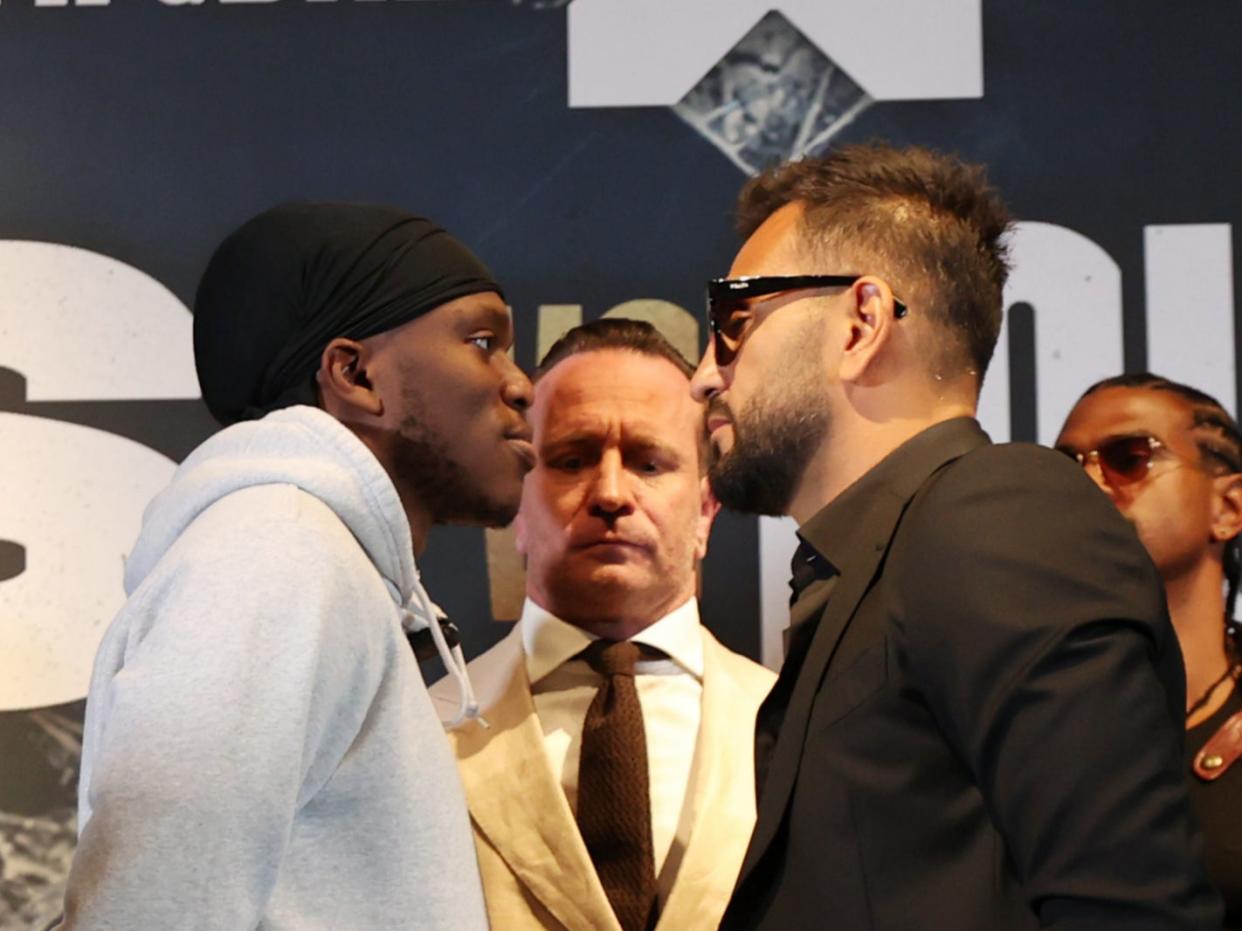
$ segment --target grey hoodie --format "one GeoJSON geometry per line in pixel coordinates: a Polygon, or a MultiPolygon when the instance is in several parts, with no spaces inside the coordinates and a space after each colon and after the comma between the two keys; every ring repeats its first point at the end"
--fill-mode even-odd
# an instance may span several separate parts
{"type": "Polygon", "coordinates": [[[89,695],[80,789],[80,839],[66,898],[65,928],[104,929],[481,929],[487,926],[466,808],[451,754],[402,628],[427,624],[432,607],[418,579],[407,521],[391,481],[366,447],[334,418],[313,408],[296,407],[220,431],[192,454],[149,508],[124,577],[129,599],[108,630],[97,657],[89,695]]]}

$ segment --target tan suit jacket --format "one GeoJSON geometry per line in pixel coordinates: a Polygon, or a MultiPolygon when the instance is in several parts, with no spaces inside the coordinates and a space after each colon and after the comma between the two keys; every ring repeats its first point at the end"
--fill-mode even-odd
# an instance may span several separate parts
{"type": "MultiPolygon", "coordinates": [[[[556,931],[621,931],[591,861],[560,783],[548,761],[528,679],[520,628],[516,627],[504,640],[469,664],[469,674],[489,728],[472,721],[450,732],[468,800],[491,927],[497,931],[552,929],[556,931]]],[[[686,837],[684,849],[675,843],[664,868],[677,871],[657,924],[657,931],[715,931],[734,886],[755,820],[753,726],[757,709],[776,679],[773,673],[724,647],[703,627],[704,663],[701,724],[679,837],[686,837]]],[[[455,711],[458,692],[451,679],[444,679],[431,689],[436,701],[455,711]]]]}

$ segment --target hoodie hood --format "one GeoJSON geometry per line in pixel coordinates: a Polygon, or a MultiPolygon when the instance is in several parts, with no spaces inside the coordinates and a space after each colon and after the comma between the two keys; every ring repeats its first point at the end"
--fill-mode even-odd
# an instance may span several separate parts
{"type": "Polygon", "coordinates": [[[460,708],[452,726],[479,713],[466,670],[466,661],[460,645],[449,646],[441,628],[443,613],[433,604],[421,584],[413,553],[411,531],[394,484],[370,450],[348,429],[324,411],[310,406],[295,406],[223,429],[198,447],[178,468],[169,486],[153,499],[144,513],[142,531],[125,567],[125,592],[131,596],[171,546],[200,513],[225,496],[252,486],[274,484],[292,485],[324,502],[352,532],[383,579],[400,613],[402,627],[408,633],[429,629],[443,664],[459,686],[460,708]]]}
{"type": "Polygon", "coordinates": [[[374,455],[351,431],[326,412],[309,406],[295,406],[268,415],[259,421],[240,423],[222,430],[200,445],[178,468],[171,483],[151,501],[144,513],[142,531],[125,567],[125,593],[132,594],[185,529],[199,514],[226,495],[255,485],[290,484],[321,500],[344,522],[403,605],[409,603],[420,588],[409,525],[394,485],[374,455]]]}

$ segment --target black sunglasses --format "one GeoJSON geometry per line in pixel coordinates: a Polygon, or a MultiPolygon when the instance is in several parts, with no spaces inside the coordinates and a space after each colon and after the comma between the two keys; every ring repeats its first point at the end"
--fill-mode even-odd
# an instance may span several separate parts
{"type": "Polygon", "coordinates": [[[1136,435],[1111,439],[1092,450],[1077,452],[1064,448],[1060,450],[1085,468],[1091,463],[1097,464],[1105,481],[1111,487],[1115,488],[1140,482],[1148,476],[1157,450],[1168,449],[1162,442],[1151,436],[1136,435]]]}
{"type": "MultiPolygon", "coordinates": [[[[714,343],[715,361],[718,366],[726,366],[732,362],[746,336],[758,321],[748,302],[755,297],[805,289],[848,286],[857,281],[861,275],[796,275],[792,276],[751,276],[710,279],[707,286],[707,324],[714,343]]],[[[908,309],[900,300],[894,299],[896,319],[907,315],[908,309]]]]}

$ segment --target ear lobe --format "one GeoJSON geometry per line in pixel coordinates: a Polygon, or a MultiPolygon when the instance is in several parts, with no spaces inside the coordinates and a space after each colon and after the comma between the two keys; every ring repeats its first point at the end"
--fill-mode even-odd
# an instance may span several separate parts
{"type": "Polygon", "coordinates": [[[1214,480],[1216,495],[1213,508],[1212,532],[1215,540],[1219,542],[1225,542],[1242,533],[1242,474],[1234,474],[1219,477],[1214,480]]]}
{"type": "Polygon", "coordinates": [[[355,414],[361,413],[376,417],[383,414],[384,406],[381,398],[372,383],[367,367],[371,354],[364,343],[344,338],[335,338],[325,348],[321,356],[321,364],[316,377],[326,409],[348,419],[350,412],[355,414]]]}

